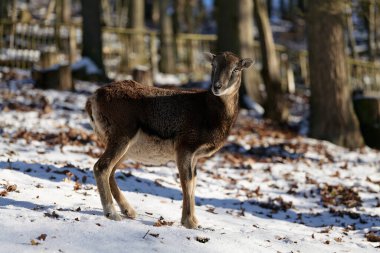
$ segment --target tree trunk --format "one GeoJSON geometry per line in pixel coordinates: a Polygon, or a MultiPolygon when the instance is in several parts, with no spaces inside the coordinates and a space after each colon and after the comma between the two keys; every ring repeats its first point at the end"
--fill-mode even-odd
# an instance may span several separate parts
{"type": "Polygon", "coordinates": [[[363,140],[360,133],[358,121],[353,110],[353,106],[350,94],[350,89],[345,52],[344,33],[343,25],[344,21],[344,1],[336,0],[321,0],[319,1],[309,1],[308,34],[308,40],[309,60],[311,91],[310,106],[311,111],[310,128],[310,135],[315,138],[327,140],[337,144],[352,148],[356,148],[363,145],[363,140]],[[325,36],[321,40],[321,34],[325,36]]]}
{"type": "Polygon", "coordinates": [[[266,0],[267,6],[268,17],[271,18],[272,14],[272,0],[266,0]]]}
{"type": "Polygon", "coordinates": [[[184,28],[186,24],[185,21],[185,0],[175,0],[174,3],[174,10],[175,10],[173,14],[173,30],[174,34],[176,34],[184,32],[185,29],[184,28]]]}
{"type": "Polygon", "coordinates": [[[0,0],[0,20],[4,20],[8,18],[9,16],[9,9],[10,1],[8,0],[0,0]]]}
{"type": "Polygon", "coordinates": [[[305,8],[306,10],[305,5],[305,0],[298,0],[297,2],[297,6],[299,10],[303,13],[305,13],[305,8]]]}
{"type": "Polygon", "coordinates": [[[105,25],[105,26],[109,26],[109,27],[114,25],[113,22],[111,11],[110,2],[107,0],[101,0],[102,11],[103,15],[103,21],[105,25]]]}
{"type": "Polygon", "coordinates": [[[346,16],[346,22],[348,38],[348,42],[350,49],[351,53],[351,57],[354,59],[358,59],[359,57],[357,52],[356,51],[356,42],[354,34],[354,29],[352,17],[353,13],[352,8],[352,4],[350,0],[346,0],[346,6],[348,10],[347,9],[346,16]]]}
{"type": "Polygon", "coordinates": [[[160,71],[164,73],[175,73],[175,60],[173,32],[172,19],[172,14],[169,9],[169,0],[161,0],[160,3],[160,44],[161,42],[160,49],[160,54],[161,58],[159,64],[160,71]]]}
{"type": "Polygon", "coordinates": [[[139,67],[138,69],[137,67],[132,70],[132,79],[135,81],[148,86],[153,86],[153,77],[151,69],[147,68],[143,67],[145,68],[139,67]]]}
{"type": "Polygon", "coordinates": [[[364,23],[364,25],[367,31],[367,51],[368,57],[371,61],[375,59],[375,21],[375,1],[373,0],[368,0],[366,1],[360,1],[361,6],[362,10],[362,16],[364,23]]]}
{"type": "Polygon", "coordinates": [[[159,26],[160,14],[159,1],[155,0],[153,0],[152,13],[152,21],[155,27],[159,26]]]}
{"type": "Polygon", "coordinates": [[[117,20],[115,21],[115,25],[118,27],[126,27],[128,22],[128,20],[129,0],[120,0],[116,2],[116,14],[117,20]]]}
{"type": "Polygon", "coordinates": [[[280,0],[280,11],[281,15],[280,15],[282,19],[285,19],[287,15],[286,4],[285,5],[285,0],[280,0]]]}
{"type": "Polygon", "coordinates": [[[376,55],[375,30],[376,22],[375,17],[375,0],[369,0],[368,5],[368,42],[369,58],[371,61],[375,60],[376,55]]]}
{"type": "Polygon", "coordinates": [[[276,55],[275,46],[265,4],[264,0],[254,0],[255,6],[255,17],[260,37],[260,45],[262,57],[262,76],[266,88],[267,96],[264,106],[265,110],[265,116],[276,122],[281,123],[287,122],[288,116],[288,111],[285,93],[282,89],[280,74],[279,62],[276,55]]]}
{"type": "Polygon", "coordinates": [[[135,31],[131,41],[132,43],[132,47],[136,56],[133,60],[133,65],[140,65],[144,63],[144,54],[145,50],[144,43],[144,36],[145,24],[144,19],[145,21],[144,1],[140,0],[132,0],[131,2],[130,13],[130,28],[134,29],[135,31]]]}
{"type": "MultiPolygon", "coordinates": [[[[223,0],[216,1],[217,7],[217,22],[218,26],[217,35],[217,52],[230,51],[243,58],[249,57],[250,58],[254,58],[253,42],[253,9],[252,0],[241,0],[237,1],[223,0]]],[[[257,102],[261,103],[263,99],[262,99],[259,88],[259,82],[256,74],[253,68],[243,72],[242,84],[240,90],[240,104],[243,108],[249,106],[244,102],[243,97],[247,94],[257,102]]]]}
{"type": "Polygon", "coordinates": [[[380,6],[379,2],[376,2],[375,5],[375,36],[374,34],[375,40],[375,44],[376,56],[379,56],[380,52],[379,38],[380,32],[379,26],[380,24],[380,6]]]}
{"type": "Polygon", "coordinates": [[[99,77],[102,80],[106,80],[105,67],[104,69],[102,50],[102,43],[101,20],[101,4],[100,0],[81,0],[82,8],[82,15],[83,19],[82,26],[82,56],[87,57],[92,60],[99,69],[101,73],[99,77]]]}

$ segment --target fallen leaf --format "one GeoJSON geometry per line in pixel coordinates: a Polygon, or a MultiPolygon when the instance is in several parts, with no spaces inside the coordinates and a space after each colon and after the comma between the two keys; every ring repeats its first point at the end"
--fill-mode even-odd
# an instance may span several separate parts
{"type": "Polygon", "coordinates": [[[210,239],[211,238],[204,237],[196,236],[195,240],[196,238],[196,242],[197,241],[201,243],[205,243],[209,241],[210,239]]]}
{"type": "Polygon", "coordinates": [[[34,240],[33,238],[30,242],[31,244],[31,245],[35,246],[41,244],[39,242],[34,240]]]}
{"type": "Polygon", "coordinates": [[[369,232],[365,234],[366,239],[370,242],[380,242],[380,236],[376,235],[374,231],[369,231],[369,232]]]}
{"type": "Polygon", "coordinates": [[[166,221],[162,216],[152,225],[156,227],[165,226],[171,226],[175,223],[171,221],[166,221]]]}
{"type": "Polygon", "coordinates": [[[41,240],[45,241],[46,240],[47,234],[42,234],[35,239],[37,239],[41,241],[41,240]]]}
{"type": "Polygon", "coordinates": [[[17,187],[17,185],[15,184],[13,185],[8,185],[6,189],[8,193],[9,192],[16,191],[17,187]]]}

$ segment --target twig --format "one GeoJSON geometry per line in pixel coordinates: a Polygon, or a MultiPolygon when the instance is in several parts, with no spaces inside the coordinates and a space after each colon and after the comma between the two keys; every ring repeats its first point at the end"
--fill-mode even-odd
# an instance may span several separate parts
{"type": "Polygon", "coordinates": [[[143,237],[144,240],[146,236],[150,231],[149,229],[143,237]]]}

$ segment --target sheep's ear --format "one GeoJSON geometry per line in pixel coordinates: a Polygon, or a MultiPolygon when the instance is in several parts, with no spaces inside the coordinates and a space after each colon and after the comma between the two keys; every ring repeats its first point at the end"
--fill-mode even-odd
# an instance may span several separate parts
{"type": "Polygon", "coordinates": [[[207,61],[212,62],[215,56],[216,55],[208,52],[205,52],[203,53],[205,58],[207,61]]]}
{"type": "Polygon", "coordinates": [[[239,66],[240,64],[241,68],[248,68],[256,62],[252,59],[250,58],[246,58],[241,60],[240,61],[239,66]]]}

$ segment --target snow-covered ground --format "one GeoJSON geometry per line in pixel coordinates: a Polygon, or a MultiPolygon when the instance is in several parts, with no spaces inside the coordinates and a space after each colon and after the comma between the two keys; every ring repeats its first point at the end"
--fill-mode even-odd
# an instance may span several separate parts
{"type": "Polygon", "coordinates": [[[91,130],[83,109],[86,97],[94,87],[80,87],[77,93],[7,88],[3,85],[0,92],[0,252],[220,252],[377,252],[380,243],[375,241],[380,239],[380,202],[379,198],[380,182],[380,153],[367,148],[351,151],[328,143],[302,137],[289,132],[279,130],[264,121],[251,117],[249,111],[242,111],[225,147],[210,159],[199,161],[196,195],[196,212],[202,228],[193,230],[186,229],[180,225],[181,205],[181,193],[178,176],[174,163],[159,167],[153,167],[126,161],[116,175],[121,189],[138,212],[136,220],[126,219],[118,222],[109,220],[103,216],[99,197],[92,172],[92,167],[101,151],[91,130]]]}

